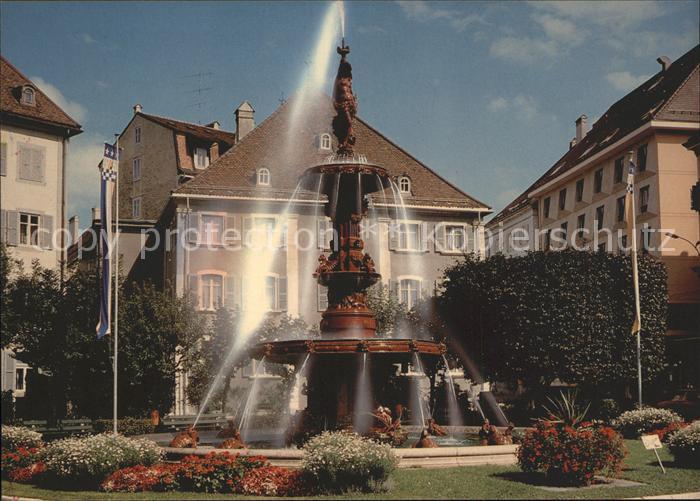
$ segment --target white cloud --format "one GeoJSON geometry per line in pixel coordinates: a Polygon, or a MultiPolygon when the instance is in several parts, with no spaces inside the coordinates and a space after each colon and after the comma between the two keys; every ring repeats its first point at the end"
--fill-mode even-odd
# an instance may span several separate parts
{"type": "Polygon", "coordinates": [[[540,24],[548,38],[565,44],[578,45],[582,43],[587,35],[586,31],[579,28],[572,22],[568,20],[555,17],[549,14],[541,14],[537,15],[533,15],[533,19],[540,24]]]}
{"type": "Polygon", "coordinates": [[[98,205],[99,179],[98,163],[102,159],[104,138],[96,135],[88,135],[82,134],[72,139],[68,150],[67,167],[67,181],[68,213],[69,217],[75,214],[79,214],[83,226],[89,225],[90,209],[98,205]]]}
{"type": "Polygon", "coordinates": [[[536,118],[543,119],[555,120],[554,116],[541,113],[535,98],[529,95],[518,94],[512,98],[508,98],[501,96],[491,99],[487,105],[487,109],[492,112],[500,112],[509,111],[511,115],[525,121],[530,121],[536,118]]]}
{"type": "Polygon", "coordinates": [[[520,37],[508,36],[493,41],[490,47],[490,54],[499,58],[523,64],[531,64],[541,59],[550,59],[559,55],[560,50],[556,43],[552,41],[534,39],[527,37],[520,37]]]}
{"type": "Polygon", "coordinates": [[[90,45],[95,43],[97,41],[88,33],[82,33],[81,36],[82,39],[85,44],[90,45]]]}
{"type": "Polygon", "coordinates": [[[640,0],[629,0],[627,1],[559,1],[533,2],[529,3],[535,8],[555,13],[559,15],[576,19],[582,19],[603,26],[619,29],[626,29],[662,15],[662,9],[660,3],[656,1],[640,0]]]}
{"type": "Polygon", "coordinates": [[[611,72],[606,75],[606,79],[617,89],[623,91],[630,91],[637,87],[650,78],[650,75],[645,75],[635,76],[626,70],[622,72],[611,72]]]}
{"type": "Polygon", "coordinates": [[[503,97],[499,97],[492,99],[489,103],[487,107],[490,111],[500,111],[505,109],[508,105],[508,101],[503,97]]]}
{"type": "Polygon", "coordinates": [[[29,79],[55,103],[73,119],[82,124],[84,123],[87,116],[87,111],[84,106],[76,102],[68,100],[58,88],[39,77],[34,76],[29,79]]]}
{"type": "Polygon", "coordinates": [[[443,9],[434,7],[428,2],[421,0],[398,0],[397,3],[408,18],[424,22],[435,20],[441,20],[447,22],[455,31],[462,32],[469,26],[476,23],[487,24],[482,16],[475,14],[465,14],[459,11],[443,9]]]}

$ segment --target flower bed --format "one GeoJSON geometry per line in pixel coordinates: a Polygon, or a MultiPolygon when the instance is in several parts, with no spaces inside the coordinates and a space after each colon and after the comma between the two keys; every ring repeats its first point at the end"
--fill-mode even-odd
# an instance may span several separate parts
{"type": "Polygon", "coordinates": [[[596,474],[604,474],[608,476],[615,476],[619,474],[625,454],[622,438],[613,429],[606,427],[581,426],[576,428],[559,423],[543,421],[536,425],[535,429],[527,432],[518,451],[518,461],[524,472],[543,472],[550,483],[558,485],[571,485],[576,486],[589,485],[596,474]]]}
{"type": "Polygon", "coordinates": [[[245,473],[240,482],[235,492],[246,495],[267,496],[300,496],[311,493],[311,489],[306,476],[302,471],[273,466],[263,466],[263,467],[252,469],[245,473]]]}
{"type": "Polygon", "coordinates": [[[161,460],[162,454],[160,448],[153,442],[147,440],[129,438],[118,435],[102,434],[86,437],[63,439],[49,444],[40,451],[39,457],[46,465],[45,479],[51,483],[79,485],[86,487],[99,484],[105,477],[121,468],[140,465],[148,466],[156,463],[161,460]]]}
{"type": "Polygon", "coordinates": [[[684,420],[677,414],[670,410],[647,407],[646,408],[631,410],[623,413],[613,421],[613,426],[621,432],[625,438],[638,438],[640,435],[664,428],[674,423],[679,423],[684,420]]]}
{"type": "Polygon", "coordinates": [[[139,465],[118,470],[113,473],[104,480],[101,485],[101,489],[107,492],[132,492],[155,491],[171,491],[176,490],[180,487],[178,476],[180,469],[180,464],[171,464],[159,463],[159,464],[148,466],[139,465]]]}
{"type": "Polygon", "coordinates": [[[696,421],[690,425],[673,433],[668,440],[669,448],[674,457],[675,461],[680,464],[696,468],[700,467],[700,421],[696,421]]]}
{"type": "Polygon", "coordinates": [[[20,469],[28,467],[38,461],[38,448],[27,448],[21,447],[14,451],[3,450],[1,458],[1,464],[2,478],[11,478],[14,471],[20,469]]]}
{"type": "Polygon", "coordinates": [[[1,436],[2,450],[16,451],[21,448],[29,449],[34,448],[38,448],[43,445],[42,436],[40,433],[25,427],[15,426],[9,426],[3,425],[1,429],[1,436]]]}
{"type": "Polygon", "coordinates": [[[657,435],[662,442],[668,442],[673,433],[690,425],[689,423],[681,422],[674,422],[663,428],[652,431],[657,435]]]}
{"type": "Polygon", "coordinates": [[[305,455],[302,460],[302,469],[322,492],[380,491],[391,472],[398,466],[398,460],[388,445],[379,444],[353,433],[343,432],[325,432],[309,440],[304,448],[305,455]]]}

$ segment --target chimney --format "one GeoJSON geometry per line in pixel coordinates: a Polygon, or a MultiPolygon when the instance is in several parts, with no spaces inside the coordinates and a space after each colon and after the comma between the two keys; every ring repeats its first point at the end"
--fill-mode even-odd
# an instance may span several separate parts
{"type": "Polygon", "coordinates": [[[584,113],[575,121],[576,127],[576,143],[579,143],[588,132],[587,127],[587,117],[584,113]]]}
{"type": "Polygon", "coordinates": [[[69,219],[68,224],[68,230],[70,239],[69,246],[77,242],[79,235],[79,218],[76,214],[69,219]]]}
{"type": "Polygon", "coordinates": [[[211,128],[216,130],[220,130],[220,124],[218,121],[214,121],[206,125],[206,127],[211,128]]]}
{"type": "Polygon", "coordinates": [[[142,107],[141,105],[137,103],[137,104],[133,106],[133,108],[134,114],[141,113],[142,111],[142,107]]]}
{"type": "Polygon", "coordinates": [[[660,71],[664,72],[669,68],[672,63],[672,62],[669,57],[665,56],[659,56],[661,57],[657,58],[657,62],[661,65],[662,70],[660,71]]]}
{"type": "Polygon", "coordinates": [[[236,133],[236,140],[239,141],[255,127],[254,116],[255,111],[248,101],[243,101],[235,111],[236,133]]]}
{"type": "Polygon", "coordinates": [[[91,208],[92,216],[92,222],[93,226],[96,222],[96,221],[100,221],[100,216],[101,216],[100,212],[100,208],[96,207],[91,208]]]}
{"type": "Polygon", "coordinates": [[[577,143],[577,142],[576,138],[572,138],[570,141],[569,146],[570,151],[577,143]]]}

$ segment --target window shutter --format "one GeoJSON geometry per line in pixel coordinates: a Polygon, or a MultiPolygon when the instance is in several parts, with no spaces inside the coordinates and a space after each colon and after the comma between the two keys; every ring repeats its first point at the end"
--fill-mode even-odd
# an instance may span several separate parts
{"type": "Polygon", "coordinates": [[[419,239],[420,238],[419,246],[422,252],[428,252],[428,240],[429,230],[427,222],[423,222],[420,225],[419,239]]]}
{"type": "Polygon", "coordinates": [[[19,147],[19,178],[24,180],[30,179],[31,150],[21,145],[19,147]]]}
{"type": "Polygon", "coordinates": [[[326,236],[326,230],[327,226],[326,225],[327,221],[324,219],[319,219],[317,222],[317,247],[321,250],[327,249],[326,236]]]}
{"type": "Polygon", "coordinates": [[[325,311],[328,306],[328,291],[327,287],[317,283],[317,307],[318,311],[325,311]]]}
{"type": "MultiPolygon", "coordinates": [[[[288,225],[289,224],[285,223],[281,226],[280,232],[279,239],[280,244],[279,245],[280,248],[286,248],[287,246],[287,235],[288,225]]],[[[280,224],[279,222],[276,224],[280,224]]]]}
{"type": "Polygon", "coordinates": [[[278,309],[281,311],[287,311],[287,277],[280,277],[278,280],[278,309]]]}
{"type": "Polygon", "coordinates": [[[41,240],[40,244],[42,248],[47,249],[52,249],[53,229],[53,217],[51,216],[45,215],[41,217],[41,227],[42,231],[40,236],[41,240]]]}
{"type": "Polygon", "coordinates": [[[19,228],[18,230],[19,222],[19,211],[6,211],[6,244],[9,246],[14,246],[18,245],[19,241],[19,228]]]}
{"type": "Polygon", "coordinates": [[[199,300],[199,277],[193,273],[188,276],[188,289],[189,297],[195,307],[195,308],[199,308],[200,301],[199,300]]]}
{"type": "Polygon", "coordinates": [[[240,294],[239,299],[240,308],[243,312],[247,307],[246,302],[246,281],[245,277],[241,277],[240,282],[240,294]]]}
{"type": "Polygon", "coordinates": [[[236,281],[234,276],[227,276],[225,279],[225,285],[224,283],[225,290],[224,305],[227,309],[231,310],[236,307],[236,281]]]}
{"type": "Polygon", "coordinates": [[[7,176],[6,168],[7,170],[7,143],[0,143],[0,176],[7,176]]]}
{"type": "Polygon", "coordinates": [[[435,233],[436,231],[435,238],[435,252],[442,252],[445,250],[446,242],[446,227],[445,222],[441,222],[436,225],[435,233]]]}
{"type": "Polygon", "coordinates": [[[389,292],[391,296],[392,297],[396,300],[400,299],[399,298],[399,286],[398,281],[394,280],[390,280],[389,283],[389,292]]]}
{"type": "Polygon", "coordinates": [[[249,247],[251,243],[250,240],[250,233],[252,229],[253,223],[253,217],[243,217],[243,231],[242,236],[244,240],[244,244],[249,247]]]}
{"type": "Polygon", "coordinates": [[[32,150],[32,156],[31,154],[32,162],[31,170],[32,174],[32,181],[43,182],[44,178],[44,162],[45,152],[44,148],[38,148],[32,150]]]}
{"type": "Polygon", "coordinates": [[[4,209],[0,209],[0,243],[6,243],[7,237],[7,211],[4,209]]]}
{"type": "Polygon", "coordinates": [[[388,229],[389,233],[389,250],[396,250],[399,246],[399,225],[397,221],[392,221],[389,225],[388,229]]]}
{"type": "Polygon", "coordinates": [[[223,244],[232,245],[236,240],[240,239],[240,234],[235,233],[236,227],[236,215],[230,214],[225,216],[225,232],[226,238],[223,244]]]}
{"type": "Polygon", "coordinates": [[[188,243],[197,243],[197,238],[199,230],[199,214],[195,212],[188,213],[187,228],[187,239],[188,243]]]}

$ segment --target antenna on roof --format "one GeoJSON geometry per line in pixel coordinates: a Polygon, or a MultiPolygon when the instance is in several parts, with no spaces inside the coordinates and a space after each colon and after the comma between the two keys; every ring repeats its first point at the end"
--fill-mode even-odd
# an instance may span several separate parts
{"type": "Polygon", "coordinates": [[[187,104],[186,107],[196,107],[198,110],[198,114],[197,123],[201,125],[202,121],[201,122],[202,109],[206,104],[207,108],[209,104],[206,93],[214,89],[210,86],[206,86],[203,80],[214,75],[214,73],[210,71],[198,71],[200,72],[182,76],[181,79],[197,79],[196,87],[188,89],[184,91],[187,94],[196,94],[196,101],[187,104]]]}

